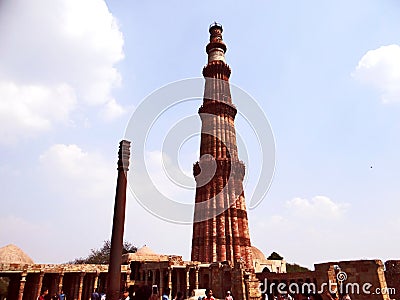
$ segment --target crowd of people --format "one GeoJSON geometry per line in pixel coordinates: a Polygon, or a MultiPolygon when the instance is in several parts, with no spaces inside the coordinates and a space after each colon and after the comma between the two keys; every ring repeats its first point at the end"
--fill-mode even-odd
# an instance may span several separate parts
{"type": "MultiPolygon", "coordinates": [[[[123,300],[160,300],[160,295],[157,286],[153,286],[151,290],[147,287],[142,287],[135,290],[131,289],[124,289],[121,293],[122,295],[120,299],[123,300]]],[[[161,296],[161,300],[185,300],[185,295],[180,291],[177,292],[174,297],[170,298],[170,288],[165,288],[161,296]]],[[[204,296],[200,296],[198,300],[215,300],[212,289],[206,289],[204,296]]],[[[99,293],[96,289],[91,296],[91,300],[105,300],[105,294],[99,293]],[[104,298],[101,296],[104,295],[104,298]]],[[[232,295],[230,291],[227,290],[225,300],[234,300],[232,295]]]]}
{"type": "Polygon", "coordinates": [[[66,296],[63,290],[61,290],[60,294],[56,293],[52,296],[49,294],[49,290],[47,288],[43,288],[41,291],[40,296],[39,294],[38,300],[66,300],[66,296]]]}
{"type": "Polygon", "coordinates": [[[346,294],[339,297],[336,293],[332,293],[326,292],[322,294],[314,294],[305,296],[305,295],[298,294],[292,295],[289,293],[271,296],[269,298],[266,294],[265,299],[266,300],[270,300],[268,299],[275,300],[351,300],[350,294],[346,294]]]}
{"type": "MultiPolygon", "coordinates": [[[[136,290],[125,289],[121,292],[121,296],[120,300],[159,300],[160,297],[157,286],[153,286],[151,290],[147,287],[143,287],[136,290]]],[[[272,300],[351,300],[350,294],[346,294],[339,298],[337,295],[326,292],[325,294],[321,295],[319,294],[306,296],[285,294],[284,295],[272,296],[272,300]]],[[[49,295],[49,291],[47,288],[43,288],[37,300],[68,300],[63,290],[59,294],[55,293],[53,296],[49,295]]],[[[170,288],[165,288],[161,297],[162,300],[184,300],[185,298],[182,292],[178,291],[174,297],[170,298],[170,288]]],[[[96,288],[91,295],[91,300],[106,300],[106,295],[103,291],[99,292],[96,288]]],[[[212,289],[205,289],[205,296],[201,296],[196,300],[215,300],[212,289]]],[[[230,291],[226,291],[225,300],[234,300],[230,291]]],[[[267,295],[265,300],[268,300],[267,295]]]]}

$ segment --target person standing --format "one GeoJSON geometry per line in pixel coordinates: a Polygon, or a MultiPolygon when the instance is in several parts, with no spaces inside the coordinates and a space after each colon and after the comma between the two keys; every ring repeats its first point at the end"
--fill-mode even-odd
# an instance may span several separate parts
{"type": "Polygon", "coordinates": [[[124,289],[123,291],[123,295],[121,299],[119,300],[130,300],[129,294],[129,290],[128,289],[124,289]]]}
{"type": "Polygon", "coordinates": [[[170,291],[169,287],[168,287],[164,289],[162,297],[162,300],[169,300],[169,297],[170,291]]]}
{"type": "Polygon", "coordinates": [[[157,285],[153,285],[152,288],[152,293],[149,299],[150,300],[159,300],[159,296],[158,287],[157,285]]]}
{"type": "Polygon", "coordinates": [[[45,300],[45,298],[48,294],[49,292],[47,288],[43,288],[41,292],[39,298],[38,296],[38,300],[45,300]]]}
{"type": "Polygon", "coordinates": [[[92,294],[91,296],[91,300],[100,300],[100,296],[98,292],[98,291],[97,287],[92,294]]]}
{"type": "Polygon", "coordinates": [[[233,300],[233,296],[232,298],[231,293],[232,292],[228,291],[227,290],[225,300],[233,300]]]}
{"type": "Polygon", "coordinates": [[[207,296],[203,299],[211,300],[215,300],[214,296],[213,298],[213,293],[212,289],[206,289],[205,293],[206,295],[207,296]]]}
{"type": "Polygon", "coordinates": [[[61,300],[66,300],[66,295],[65,295],[63,290],[61,290],[61,294],[60,292],[58,299],[61,300]]]}
{"type": "Polygon", "coordinates": [[[100,293],[99,298],[101,300],[106,300],[106,294],[104,290],[100,293]]]}
{"type": "Polygon", "coordinates": [[[180,291],[178,291],[176,296],[175,299],[176,300],[183,300],[184,298],[184,296],[182,292],[180,291]]]}

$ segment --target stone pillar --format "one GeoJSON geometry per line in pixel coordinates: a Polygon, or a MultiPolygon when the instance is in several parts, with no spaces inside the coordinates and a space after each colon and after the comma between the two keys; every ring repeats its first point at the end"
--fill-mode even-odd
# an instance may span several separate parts
{"type": "Polygon", "coordinates": [[[79,276],[79,283],[78,296],[78,300],[81,300],[82,299],[83,283],[85,275],[85,272],[81,272],[79,276]]]}
{"type": "Polygon", "coordinates": [[[27,271],[25,271],[21,274],[21,278],[19,287],[18,300],[22,300],[23,299],[23,295],[26,281],[27,271]]]}
{"type": "Polygon", "coordinates": [[[181,291],[182,290],[181,285],[181,278],[180,273],[178,267],[176,270],[176,287],[177,291],[181,291]]]}
{"type": "Polygon", "coordinates": [[[118,174],[116,192],[114,209],[113,224],[111,240],[111,246],[110,261],[108,275],[108,281],[107,300],[118,300],[119,298],[121,281],[121,267],[123,244],[123,240],[125,217],[126,198],[127,180],[127,173],[129,169],[130,146],[130,142],[123,139],[120,143],[118,157],[118,174]]]}
{"type": "Polygon", "coordinates": [[[199,268],[197,265],[195,268],[195,289],[199,289],[199,268]]]}
{"type": "Polygon", "coordinates": [[[243,297],[245,297],[242,299],[248,299],[248,297],[247,297],[249,293],[249,274],[246,274],[245,272],[244,277],[244,293],[243,297]]]}
{"type": "Polygon", "coordinates": [[[108,285],[109,287],[108,283],[109,285],[109,280],[108,279],[109,275],[108,273],[105,281],[105,283],[104,290],[107,291],[108,291],[108,285]]]}
{"type": "Polygon", "coordinates": [[[208,286],[209,284],[209,288],[212,288],[212,284],[214,279],[213,277],[213,273],[211,267],[211,266],[210,264],[208,268],[209,276],[209,281],[208,286]]]}
{"type": "Polygon", "coordinates": [[[144,284],[147,285],[148,281],[148,272],[147,267],[144,272],[145,276],[144,277],[144,284]]]}
{"type": "Polygon", "coordinates": [[[169,267],[168,270],[168,286],[171,292],[172,292],[172,267],[169,267]]]}
{"type": "Polygon", "coordinates": [[[128,269],[126,275],[126,280],[124,286],[125,287],[129,287],[131,279],[131,273],[130,269],[128,269]]]}
{"type": "Polygon", "coordinates": [[[35,299],[36,299],[40,296],[41,288],[42,290],[42,285],[44,274],[44,273],[42,270],[39,274],[38,282],[36,286],[36,294],[35,299]]]}
{"type": "Polygon", "coordinates": [[[94,290],[98,288],[98,283],[100,271],[98,270],[96,270],[96,273],[94,279],[93,287],[93,291],[91,291],[91,293],[95,291],[94,290]]]}
{"type": "Polygon", "coordinates": [[[160,291],[160,295],[162,296],[164,292],[164,270],[160,268],[159,270],[160,276],[160,287],[159,285],[160,291]]]}
{"type": "Polygon", "coordinates": [[[78,276],[78,274],[74,276],[74,291],[73,289],[74,300],[78,300],[79,294],[79,277],[80,273],[78,276]]]}
{"type": "Polygon", "coordinates": [[[190,285],[190,268],[187,268],[186,271],[186,293],[184,294],[189,295],[190,285]]]}
{"type": "Polygon", "coordinates": [[[59,274],[58,289],[58,294],[60,294],[63,289],[63,285],[64,271],[63,271],[59,274]]]}
{"type": "Polygon", "coordinates": [[[155,285],[156,283],[156,270],[151,270],[152,274],[152,285],[155,285]]]}
{"type": "Polygon", "coordinates": [[[251,272],[249,274],[249,278],[247,281],[247,295],[249,300],[257,300],[262,298],[261,292],[259,288],[260,284],[260,282],[256,276],[255,273],[251,272]]]}

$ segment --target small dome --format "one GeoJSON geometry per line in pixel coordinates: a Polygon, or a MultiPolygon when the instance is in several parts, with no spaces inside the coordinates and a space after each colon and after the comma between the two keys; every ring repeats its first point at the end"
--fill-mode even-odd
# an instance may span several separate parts
{"type": "Polygon", "coordinates": [[[145,245],[144,246],[139,249],[138,249],[136,253],[139,255],[157,255],[152,249],[145,245]]]}
{"type": "Polygon", "coordinates": [[[18,247],[12,244],[10,244],[1,248],[0,249],[0,263],[9,263],[28,264],[34,264],[34,261],[23,251],[18,247]]]}
{"type": "Polygon", "coordinates": [[[128,253],[122,256],[124,261],[129,263],[133,261],[140,262],[146,262],[144,261],[151,262],[149,261],[155,262],[164,261],[168,261],[169,257],[168,255],[164,255],[155,253],[154,251],[145,245],[139,249],[134,253],[128,253]]]}
{"type": "Polygon", "coordinates": [[[252,248],[253,259],[256,259],[264,261],[267,260],[265,256],[262,252],[262,251],[257,248],[254,246],[250,247],[252,248]]]}

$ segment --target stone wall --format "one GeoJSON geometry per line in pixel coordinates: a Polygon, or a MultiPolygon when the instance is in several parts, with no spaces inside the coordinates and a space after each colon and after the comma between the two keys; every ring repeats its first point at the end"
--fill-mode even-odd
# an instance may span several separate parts
{"type": "MultiPolygon", "coordinates": [[[[277,295],[282,288],[284,292],[289,292],[293,295],[304,294],[323,294],[330,291],[342,295],[348,292],[353,300],[388,300],[395,297],[390,295],[391,291],[387,285],[383,263],[379,260],[358,260],[354,261],[327,262],[315,265],[315,271],[290,273],[276,273],[264,272],[257,275],[262,284],[262,288],[267,295],[277,295]]],[[[396,266],[391,269],[391,279],[394,285],[398,281],[400,264],[393,264],[396,266]]]]}
{"type": "Polygon", "coordinates": [[[390,260],[386,262],[385,263],[385,276],[387,285],[391,294],[391,298],[394,299],[400,299],[400,260],[390,260]]]}
{"type": "Polygon", "coordinates": [[[383,264],[381,260],[358,260],[354,261],[342,261],[335,263],[328,263],[317,265],[315,267],[316,271],[322,267],[324,268],[328,265],[333,266],[335,273],[335,280],[338,288],[341,293],[350,293],[352,300],[379,300],[389,300],[390,298],[388,294],[383,264]]]}
{"type": "MultiPolygon", "coordinates": [[[[70,300],[78,300],[89,299],[95,287],[106,291],[107,285],[108,265],[98,265],[86,264],[82,265],[74,264],[10,264],[0,264],[0,277],[6,277],[10,279],[7,300],[28,300],[37,299],[42,288],[48,289],[51,296],[61,292],[62,289],[70,300]]],[[[130,269],[125,264],[121,268],[121,284],[124,285],[129,282],[130,269]]]]}

